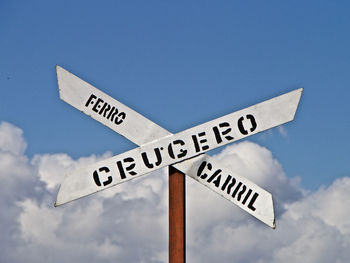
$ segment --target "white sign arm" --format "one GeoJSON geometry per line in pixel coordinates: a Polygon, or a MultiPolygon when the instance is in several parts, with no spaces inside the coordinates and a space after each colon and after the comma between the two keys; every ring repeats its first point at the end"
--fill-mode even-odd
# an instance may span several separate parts
{"type": "MultiPolygon", "coordinates": [[[[85,113],[128,138],[140,144],[148,142],[171,134],[139,114],[66,71],[59,67],[57,69],[61,98],[85,113]],[[131,137],[129,131],[135,129],[134,125],[139,132],[131,137]],[[146,127],[152,130],[151,134],[144,132],[146,127]],[[136,121],[127,122],[127,116],[136,121]],[[152,139],[152,133],[156,135],[152,139]]],[[[202,156],[173,165],[181,171],[185,171],[193,178],[224,197],[272,227],[274,226],[273,204],[271,194],[242,177],[231,173],[221,165],[217,166],[209,156],[201,155],[202,156]]],[[[210,123],[201,125],[203,131],[198,132],[191,136],[190,141],[196,153],[205,151],[210,148],[209,141],[215,142],[217,148],[226,139],[225,144],[236,139],[232,136],[233,132],[230,127],[233,123],[224,121],[231,114],[213,121],[224,120],[207,132],[209,137],[206,139],[204,128],[210,123]]],[[[239,112],[242,116],[238,118],[236,128],[243,137],[251,133],[266,129],[262,124],[259,130],[254,116],[260,119],[259,112],[255,109],[259,104],[249,108],[251,114],[244,115],[244,110],[239,112]],[[250,125],[246,129],[247,121],[250,125]]],[[[77,189],[86,189],[87,186],[79,182],[81,186],[77,188],[77,184],[68,183],[69,187],[64,187],[66,179],[61,187],[56,205],[81,197],[77,193],[77,189]]],[[[91,193],[121,182],[112,183],[113,179],[109,175],[103,183],[99,181],[99,174],[109,173],[111,169],[103,165],[92,172],[95,182],[95,189],[91,193]]],[[[145,164],[147,168],[145,172],[153,165],[158,169],[161,161],[162,154],[160,148],[154,148],[154,154],[157,159],[154,164],[149,162],[145,151],[140,162],[145,164]]],[[[184,143],[179,137],[168,144],[168,154],[171,159],[175,159],[174,149],[184,143]]],[[[284,112],[283,120],[292,119],[296,110],[296,106],[284,112]]],[[[289,102],[290,97],[296,97],[291,94],[278,97],[280,102],[289,102]]],[[[275,99],[265,102],[270,110],[274,112],[275,99]]],[[[130,168],[129,172],[134,169],[132,161],[134,157],[126,157],[130,164],[126,169],[130,168]]],[[[84,176],[85,172],[81,171],[76,173],[76,178],[84,176]]],[[[117,164],[119,171],[122,164],[120,160],[117,164]]],[[[184,150],[177,155],[184,157],[184,150]]],[[[264,122],[268,128],[272,125],[264,122]]],[[[185,130],[181,135],[187,135],[185,130]]],[[[174,160],[170,160],[170,165],[174,160]]],[[[135,174],[129,179],[137,175],[135,174]]],[[[86,192],[82,195],[90,193],[86,192]]]]}

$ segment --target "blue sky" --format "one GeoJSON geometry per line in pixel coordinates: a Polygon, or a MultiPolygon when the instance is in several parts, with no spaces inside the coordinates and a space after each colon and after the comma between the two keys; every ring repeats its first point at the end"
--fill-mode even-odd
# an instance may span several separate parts
{"type": "Polygon", "coordinates": [[[349,177],[350,124],[348,120],[350,88],[350,33],[350,4],[346,1],[95,1],[26,1],[2,0],[0,4],[0,87],[1,91],[0,122],[7,122],[23,130],[27,147],[24,154],[31,160],[37,155],[52,155],[64,153],[75,159],[93,154],[102,155],[108,151],[117,154],[132,149],[135,145],[60,100],[58,94],[55,65],[61,66],[174,133],[221,116],[300,87],[305,89],[294,121],[271,131],[250,137],[250,141],[267,148],[281,165],[287,178],[300,177],[302,189],[316,191],[322,186],[329,187],[336,179],[349,177]]]}
{"type": "Polygon", "coordinates": [[[311,188],[330,183],[334,178],[348,174],[349,123],[345,120],[349,107],[348,102],[350,39],[348,32],[350,20],[348,13],[349,4],[345,2],[317,1],[281,3],[277,0],[267,3],[235,1],[206,2],[186,1],[169,2],[119,1],[107,1],[97,4],[93,2],[2,1],[0,21],[1,39],[0,83],[2,90],[0,119],[16,124],[23,129],[29,142],[27,154],[66,152],[75,157],[108,151],[120,153],[135,146],[131,143],[86,117],[59,100],[54,66],[58,64],[145,115],[172,132],[178,132],[184,129],[299,87],[304,87],[304,94],[295,121],[285,126],[287,138],[276,134],[263,138],[256,136],[250,139],[270,148],[283,164],[289,176],[301,176],[304,186],[311,188]]]}

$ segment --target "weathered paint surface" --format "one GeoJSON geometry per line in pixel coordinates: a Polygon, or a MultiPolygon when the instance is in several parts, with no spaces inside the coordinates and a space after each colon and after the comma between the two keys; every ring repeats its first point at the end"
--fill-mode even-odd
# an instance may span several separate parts
{"type": "Polygon", "coordinates": [[[185,207],[186,199],[185,179],[185,175],[172,167],[174,166],[169,166],[169,263],[182,263],[186,262],[186,211],[185,207]]]}
{"type": "MultiPolygon", "coordinates": [[[[70,104],[131,140],[140,145],[145,144],[141,147],[78,171],[66,177],[61,187],[55,205],[59,205],[144,174],[159,168],[197,155],[203,152],[281,124],[293,119],[301,94],[301,89],[286,94],[190,129],[176,135],[171,134],[134,111],[58,66],[57,71],[61,98],[70,104]],[[138,133],[133,134],[136,129],[138,133]]],[[[233,174],[221,165],[217,165],[209,156],[201,155],[201,156],[173,165],[178,169],[234,203],[270,226],[274,228],[274,219],[273,206],[271,194],[241,176],[233,174]]]]}

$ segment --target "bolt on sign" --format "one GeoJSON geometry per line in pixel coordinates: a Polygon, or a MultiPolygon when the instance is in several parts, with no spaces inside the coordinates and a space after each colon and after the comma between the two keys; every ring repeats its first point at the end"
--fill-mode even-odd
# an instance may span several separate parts
{"type": "Polygon", "coordinates": [[[169,132],[143,116],[57,65],[57,74],[60,98],[64,101],[140,146],[134,149],[75,171],[66,176],[60,187],[55,205],[58,206],[127,181],[147,174],[163,167],[171,165],[233,203],[271,227],[275,228],[275,222],[272,198],[271,194],[249,180],[231,171],[223,164],[204,153],[208,151],[228,144],[293,120],[302,94],[302,88],[293,91],[235,112],[175,134],[169,132]]]}

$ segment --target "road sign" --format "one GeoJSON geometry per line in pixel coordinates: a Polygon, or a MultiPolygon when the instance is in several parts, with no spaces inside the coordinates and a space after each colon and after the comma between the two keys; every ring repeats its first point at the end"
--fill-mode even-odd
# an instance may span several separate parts
{"type": "MultiPolygon", "coordinates": [[[[238,112],[231,114],[188,130],[174,136],[152,122],[66,71],[58,66],[57,71],[61,98],[82,111],[139,144],[152,141],[154,134],[166,137],[144,145],[142,147],[102,162],[95,166],[88,167],[86,171],[80,171],[67,178],[62,185],[57,200],[57,205],[61,204],[133,178],[159,168],[185,159],[214,148],[280,124],[293,119],[298,102],[300,98],[301,90],[297,90],[238,112]],[[150,134],[144,134],[145,126],[154,131],[150,134]],[[136,130],[143,131],[131,136],[129,130],[136,130]],[[91,177],[83,175],[92,174],[94,184],[86,184],[92,181],[91,177]],[[100,176],[105,177],[102,182],[100,176]]],[[[274,222],[272,198],[269,193],[245,179],[231,173],[221,165],[217,166],[210,157],[204,155],[175,165],[180,170],[184,171],[216,192],[235,203],[272,227],[274,222]]]]}
{"type": "Polygon", "coordinates": [[[128,139],[138,145],[142,145],[166,136],[171,135],[169,132],[152,122],[123,104],[115,100],[106,94],[62,68],[58,66],[56,66],[60,98],[64,101],[115,131],[128,139]]]}

